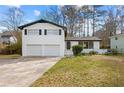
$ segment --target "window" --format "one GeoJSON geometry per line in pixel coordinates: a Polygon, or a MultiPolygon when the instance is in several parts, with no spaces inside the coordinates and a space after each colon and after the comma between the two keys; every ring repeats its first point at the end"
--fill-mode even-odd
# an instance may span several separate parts
{"type": "Polygon", "coordinates": [[[59,31],[59,35],[61,35],[61,28],[59,31]]]}
{"type": "Polygon", "coordinates": [[[39,31],[39,35],[42,35],[42,30],[40,29],[39,31]]]}
{"type": "Polygon", "coordinates": [[[116,38],[115,36],[115,40],[118,40],[117,36],[116,38]]]}
{"type": "Polygon", "coordinates": [[[67,49],[70,49],[71,48],[71,44],[70,41],[67,41],[67,49]]]}
{"type": "Polygon", "coordinates": [[[44,35],[47,35],[47,30],[45,29],[44,31],[44,35]]]}
{"type": "Polygon", "coordinates": [[[47,29],[47,35],[61,35],[61,30],[51,29],[47,29]]]}
{"type": "Polygon", "coordinates": [[[89,47],[89,43],[88,42],[84,42],[83,44],[83,48],[86,49],[90,48],[89,47]]]}
{"type": "Polygon", "coordinates": [[[83,46],[83,41],[79,41],[79,43],[78,41],[79,45],[83,46]]]}
{"type": "Polygon", "coordinates": [[[93,41],[88,41],[89,43],[89,49],[93,49],[93,41]]]}
{"type": "Polygon", "coordinates": [[[30,35],[39,35],[39,29],[28,29],[27,34],[30,35]]]}
{"type": "Polygon", "coordinates": [[[24,35],[27,35],[27,29],[24,30],[24,35]]]}

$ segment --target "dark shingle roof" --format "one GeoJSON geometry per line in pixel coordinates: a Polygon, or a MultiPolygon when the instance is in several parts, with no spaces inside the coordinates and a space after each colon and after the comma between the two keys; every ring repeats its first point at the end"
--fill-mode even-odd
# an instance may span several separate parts
{"type": "Polygon", "coordinates": [[[82,41],[80,40],[85,41],[100,41],[102,40],[96,37],[68,37],[64,40],[69,41],[82,41]]]}
{"type": "Polygon", "coordinates": [[[42,19],[38,20],[37,20],[30,23],[28,23],[24,25],[18,27],[19,29],[23,29],[25,27],[32,25],[36,23],[49,23],[55,25],[64,29],[66,29],[66,27],[60,25],[50,21],[42,19]]]}

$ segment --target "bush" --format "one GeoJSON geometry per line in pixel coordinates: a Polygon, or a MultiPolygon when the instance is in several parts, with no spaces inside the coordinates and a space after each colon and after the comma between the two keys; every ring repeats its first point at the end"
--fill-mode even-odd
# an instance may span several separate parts
{"type": "Polygon", "coordinates": [[[79,45],[74,45],[76,46],[72,46],[72,50],[74,55],[76,56],[81,55],[81,53],[83,49],[83,47],[79,45]]]}
{"type": "Polygon", "coordinates": [[[96,51],[90,51],[89,54],[91,55],[95,55],[99,53],[96,51]]]}

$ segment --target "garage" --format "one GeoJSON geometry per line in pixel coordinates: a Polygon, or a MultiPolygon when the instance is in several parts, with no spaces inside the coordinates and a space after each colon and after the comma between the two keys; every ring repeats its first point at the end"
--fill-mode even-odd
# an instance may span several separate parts
{"type": "Polygon", "coordinates": [[[58,45],[45,45],[44,48],[44,56],[60,56],[60,46],[58,45]]]}
{"type": "Polygon", "coordinates": [[[27,45],[27,56],[42,56],[42,45],[27,45]]]}

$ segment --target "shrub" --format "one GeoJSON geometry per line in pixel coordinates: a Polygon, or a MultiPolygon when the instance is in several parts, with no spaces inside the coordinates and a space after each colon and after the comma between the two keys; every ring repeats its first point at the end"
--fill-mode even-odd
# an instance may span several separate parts
{"type": "Polygon", "coordinates": [[[89,54],[91,55],[95,55],[99,53],[96,51],[90,51],[89,54]]]}
{"type": "Polygon", "coordinates": [[[72,46],[72,49],[73,53],[75,56],[80,55],[83,49],[83,47],[79,45],[74,45],[76,46],[72,46]]]}

